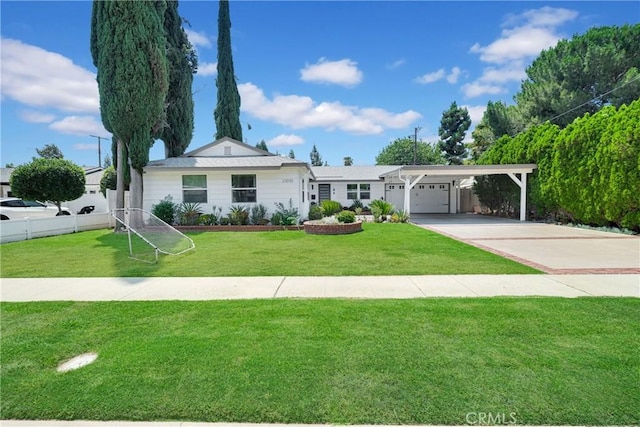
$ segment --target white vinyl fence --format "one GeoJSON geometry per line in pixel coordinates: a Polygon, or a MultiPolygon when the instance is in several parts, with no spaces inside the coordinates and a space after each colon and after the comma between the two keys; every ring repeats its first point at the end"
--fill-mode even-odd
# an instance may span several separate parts
{"type": "Polygon", "coordinates": [[[90,213],[92,214],[59,216],[46,218],[36,218],[32,219],[28,218],[19,220],[6,220],[0,221],[0,243],[4,243],[31,239],[36,238],[64,234],[68,234],[83,231],[113,227],[113,219],[109,213],[90,213]]]}

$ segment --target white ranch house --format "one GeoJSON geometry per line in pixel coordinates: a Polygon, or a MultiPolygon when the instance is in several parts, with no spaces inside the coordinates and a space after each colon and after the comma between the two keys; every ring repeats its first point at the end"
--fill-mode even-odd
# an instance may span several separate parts
{"type": "Polygon", "coordinates": [[[536,165],[445,166],[440,165],[420,166],[370,166],[312,167],[306,162],[272,154],[230,138],[225,137],[178,157],[152,161],[144,169],[144,192],[143,209],[150,211],[154,205],[169,195],[175,203],[189,202],[200,203],[205,213],[211,213],[214,206],[222,208],[223,215],[227,213],[232,205],[244,205],[248,207],[258,203],[265,205],[271,215],[275,210],[275,203],[282,203],[288,207],[290,202],[299,211],[301,218],[307,217],[311,203],[319,203],[325,200],[336,200],[344,206],[350,206],[356,199],[367,205],[374,199],[386,199],[398,209],[403,209],[411,213],[458,213],[460,209],[460,183],[477,175],[508,174],[521,188],[521,221],[526,217],[526,176],[535,169],[536,165]]]}

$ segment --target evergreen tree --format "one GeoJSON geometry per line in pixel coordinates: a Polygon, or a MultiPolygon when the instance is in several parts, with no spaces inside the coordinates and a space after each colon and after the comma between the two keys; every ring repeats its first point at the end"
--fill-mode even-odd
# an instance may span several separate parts
{"type": "Polygon", "coordinates": [[[166,101],[167,109],[166,125],[162,130],[161,138],[165,143],[165,157],[176,157],[183,154],[190,143],[193,135],[194,121],[194,105],[192,93],[192,86],[193,76],[197,70],[197,55],[186,34],[182,27],[182,20],[178,13],[178,0],[167,0],[167,7],[164,20],[164,25],[167,41],[167,57],[169,69],[169,88],[166,101]]]}
{"type": "Polygon", "coordinates": [[[62,159],[64,158],[63,154],[59,148],[54,144],[47,144],[41,149],[36,149],[37,154],[42,158],[51,159],[62,159]]]}
{"type": "Polygon", "coordinates": [[[218,36],[217,43],[218,51],[217,76],[216,80],[217,92],[217,103],[214,114],[216,129],[216,140],[225,137],[229,137],[242,142],[242,127],[240,121],[240,111],[241,99],[236,85],[232,55],[230,30],[231,26],[229,11],[229,0],[219,0],[218,29],[218,36]]]}
{"type": "Polygon", "coordinates": [[[353,164],[353,159],[349,156],[345,157],[344,156],[343,162],[344,160],[344,166],[352,166],[353,164]]]}
{"type": "MultiPolygon", "coordinates": [[[[91,53],[98,72],[97,77],[100,99],[101,116],[105,128],[117,137],[120,155],[126,147],[131,171],[131,208],[142,208],[142,168],[148,163],[153,137],[159,136],[166,118],[165,105],[168,89],[168,72],[166,52],[166,38],[164,30],[164,16],[166,9],[166,0],[143,1],[94,0],[92,18],[91,53]]],[[[126,157],[118,156],[117,162],[120,167],[126,157]]]]}
{"type": "Polygon", "coordinates": [[[294,159],[295,159],[295,154],[293,150],[294,149],[290,149],[288,156],[289,158],[294,159]]]}
{"type": "Polygon", "coordinates": [[[266,143],[263,138],[259,143],[256,144],[256,148],[260,149],[267,152],[269,151],[266,143]]]}
{"type": "Polygon", "coordinates": [[[314,144],[311,151],[310,156],[311,165],[314,166],[322,166],[323,162],[321,156],[318,151],[315,144],[314,144]]]}
{"type": "Polygon", "coordinates": [[[439,129],[439,135],[441,139],[439,143],[439,147],[443,152],[449,164],[457,165],[461,165],[468,152],[463,143],[466,132],[469,128],[471,123],[467,108],[459,108],[454,100],[448,110],[444,111],[442,117],[439,129]]]}

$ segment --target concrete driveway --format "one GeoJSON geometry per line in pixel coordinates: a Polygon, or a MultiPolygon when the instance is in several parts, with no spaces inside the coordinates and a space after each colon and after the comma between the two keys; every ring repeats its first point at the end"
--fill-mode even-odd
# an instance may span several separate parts
{"type": "Polygon", "coordinates": [[[474,214],[440,215],[429,215],[413,214],[410,219],[414,224],[531,266],[551,274],[586,274],[590,273],[607,274],[640,274],[640,237],[565,226],[519,221],[474,214]]]}

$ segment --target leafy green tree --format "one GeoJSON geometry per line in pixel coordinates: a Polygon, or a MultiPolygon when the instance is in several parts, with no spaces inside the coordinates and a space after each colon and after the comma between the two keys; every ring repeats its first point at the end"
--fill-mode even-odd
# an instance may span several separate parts
{"type": "MultiPolygon", "coordinates": [[[[101,116],[104,125],[127,149],[131,175],[131,208],[142,208],[142,169],[148,162],[153,138],[159,135],[166,119],[165,102],[169,86],[164,23],[166,0],[140,1],[94,0],[92,19],[91,46],[92,56],[97,69],[97,78],[100,97],[101,116]]],[[[117,156],[119,168],[123,157],[117,156]]]]}
{"type": "Polygon", "coordinates": [[[192,140],[194,124],[194,105],[192,93],[192,86],[193,76],[197,71],[197,55],[182,26],[182,20],[178,12],[178,0],[167,0],[167,7],[164,18],[164,25],[167,41],[167,59],[169,67],[169,85],[166,103],[166,125],[162,129],[160,137],[165,143],[165,157],[177,157],[184,153],[192,140]]]}
{"type": "MultiPolygon", "coordinates": [[[[376,165],[410,165],[414,164],[414,144],[415,142],[413,137],[409,137],[399,138],[395,140],[387,146],[382,149],[380,153],[376,156],[376,165]]],[[[439,164],[444,164],[446,160],[441,151],[436,146],[421,140],[417,142],[417,155],[416,164],[420,165],[439,164]]]]}
{"type": "Polygon", "coordinates": [[[60,149],[54,144],[47,144],[41,149],[36,148],[36,151],[40,158],[53,159],[63,159],[64,156],[60,149]]]}
{"type": "Polygon", "coordinates": [[[311,165],[314,166],[322,166],[323,164],[322,158],[317,149],[315,144],[314,144],[310,153],[310,157],[311,165]]]}
{"type": "Polygon", "coordinates": [[[495,142],[495,137],[491,127],[487,123],[487,121],[483,118],[472,133],[472,142],[468,144],[468,149],[473,163],[477,162],[481,155],[495,142]]]}
{"type": "Polygon", "coordinates": [[[640,24],[592,28],[582,35],[577,35],[569,40],[562,40],[554,47],[543,51],[526,70],[527,76],[515,98],[528,124],[541,123],[548,120],[563,127],[587,113],[593,114],[606,105],[619,106],[640,98],[640,80],[633,80],[640,69],[640,24]]]}
{"type": "Polygon", "coordinates": [[[85,191],[85,175],[82,168],[67,160],[56,158],[41,158],[34,160],[30,163],[18,166],[13,172],[10,178],[10,185],[13,193],[18,197],[29,200],[36,200],[53,202],[58,208],[58,212],[61,213],[61,203],[65,201],[74,200],[82,196],[85,191]]]}
{"type": "Polygon", "coordinates": [[[106,198],[106,189],[113,190],[117,190],[117,176],[115,168],[113,166],[109,166],[104,170],[103,175],[100,181],[100,191],[106,198]]]}
{"type": "Polygon", "coordinates": [[[236,82],[232,57],[231,38],[230,31],[231,25],[228,0],[219,0],[218,28],[218,56],[216,85],[217,87],[217,104],[214,113],[216,128],[216,140],[227,136],[238,141],[242,141],[242,127],[240,121],[240,109],[241,101],[236,82]]]}
{"type": "Polygon", "coordinates": [[[269,152],[266,142],[265,143],[264,139],[258,143],[256,144],[256,148],[260,149],[264,151],[269,152]]]}
{"type": "Polygon", "coordinates": [[[467,151],[463,142],[467,130],[469,129],[471,122],[467,109],[463,107],[458,107],[454,100],[449,109],[443,112],[439,133],[440,138],[439,147],[444,154],[449,164],[458,165],[462,164],[467,155],[467,151]]]}
{"type": "Polygon", "coordinates": [[[352,166],[353,164],[353,159],[349,156],[345,157],[344,158],[344,166],[352,166]]]}

